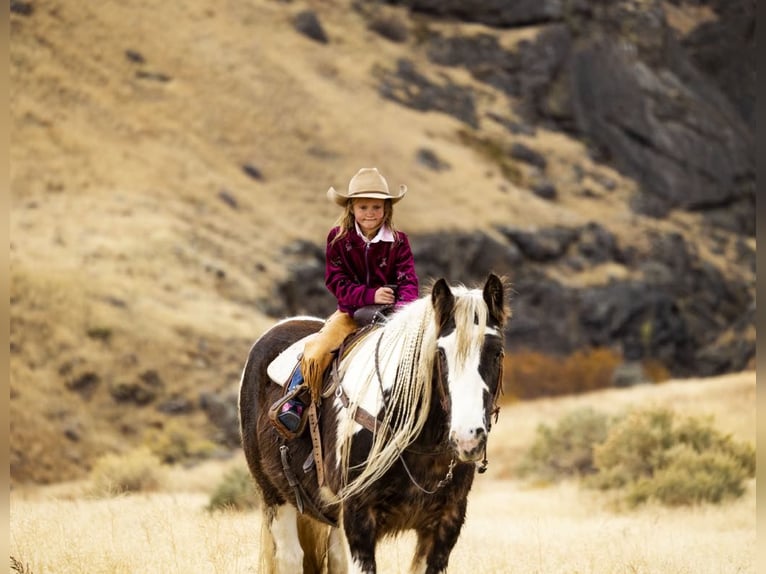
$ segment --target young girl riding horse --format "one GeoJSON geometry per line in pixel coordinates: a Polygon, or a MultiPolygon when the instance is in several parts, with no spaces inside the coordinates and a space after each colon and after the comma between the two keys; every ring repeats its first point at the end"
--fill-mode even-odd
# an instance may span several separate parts
{"type": "MultiPolygon", "coordinates": [[[[345,209],[327,236],[325,278],[326,285],[338,301],[338,308],[326,321],[319,333],[306,343],[300,365],[288,386],[288,393],[297,388],[304,379],[315,400],[321,390],[323,374],[332,360],[332,353],[357,326],[353,318],[354,312],[364,306],[378,304],[398,306],[417,299],[419,291],[413,256],[407,235],[395,228],[393,221],[393,205],[405,196],[408,187],[401,184],[396,195],[391,193],[386,180],[376,168],[361,168],[351,179],[345,193],[329,187],[327,197],[345,209]]],[[[306,405],[297,397],[283,403],[276,419],[289,434],[300,430],[306,405]]]]}

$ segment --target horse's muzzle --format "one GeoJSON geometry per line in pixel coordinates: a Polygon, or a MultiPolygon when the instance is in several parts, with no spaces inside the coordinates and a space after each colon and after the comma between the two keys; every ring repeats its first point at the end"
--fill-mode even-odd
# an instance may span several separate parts
{"type": "Polygon", "coordinates": [[[482,427],[478,427],[461,432],[453,429],[450,434],[450,445],[461,462],[471,462],[478,461],[483,455],[487,440],[487,431],[482,427]]]}

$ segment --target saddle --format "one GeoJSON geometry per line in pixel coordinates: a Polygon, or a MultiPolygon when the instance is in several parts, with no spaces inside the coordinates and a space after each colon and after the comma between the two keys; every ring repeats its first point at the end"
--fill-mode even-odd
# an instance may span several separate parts
{"type": "Polygon", "coordinates": [[[378,304],[374,304],[361,307],[354,312],[353,319],[359,328],[362,328],[367,326],[385,322],[394,309],[394,305],[378,304]]]}
{"type": "MultiPolygon", "coordinates": [[[[284,387],[283,395],[269,410],[269,419],[281,436],[289,441],[299,437],[304,434],[306,426],[309,426],[312,450],[302,465],[303,473],[309,473],[312,469],[316,469],[318,485],[321,489],[325,482],[323,449],[319,425],[319,407],[321,400],[336,395],[345,408],[349,406],[349,399],[343,390],[338,372],[338,365],[347,352],[368,332],[379,327],[393,310],[393,305],[372,305],[362,313],[356,312],[353,318],[359,327],[347,336],[338,348],[332,351],[333,357],[322,377],[322,388],[317,401],[312,401],[312,394],[305,382],[292,390],[287,389],[295,371],[300,368],[300,360],[305,342],[311,335],[293,344],[284,351],[268,366],[267,371],[271,379],[284,387]],[[277,416],[283,406],[288,401],[296,397],[301,399],[306,406],[298,429],[293,432],[283,426],[277,416]],[[292,362],[292,368],[286,377],[283,369],[287,359],[292,362]]],[[[280,449],[281,460],[284,474],[296,497],[296,504],[300,513],[304,513],[304,505],[310,509],[316,518],[334,527],[338,526],[337,519],[327,515],[305,490],[292,469],[288,444],[281,444],[280,449]]],[[[355,411],[355,421],[373,433],[381,421],[361,407],[355,411]]]]}
{"type": "MultiPolygon", "coordinates": [[[[293,429],[287,428],[279,419],[279,414],[285,406],[292,401],[298,400],[306,407],[310,407],[312,394],[305,383],[293,389],[289,389],[289,383],[300,366],[300,361],[305,344],[314,335],[310,335],[294,343],[277,356],[268,366],[267,373],[272,380],[284,388],[283,396],[269,408],[268,415],[272,424],[281,436],[288,440],[292,440],[302,435],[305,431],[309,408],[304,408],[299,425],[293,429]]],[[[367,331],[385,322],[394,309],[393,305],[374,304],[359,308],[353,315],[353,319],[357,326],[357,330],[348,335],[339,348],[333,351],[334,357],[322,377],[323,389],[327,386],[327,382],[334,365],[347,349],[367,331]]]]}

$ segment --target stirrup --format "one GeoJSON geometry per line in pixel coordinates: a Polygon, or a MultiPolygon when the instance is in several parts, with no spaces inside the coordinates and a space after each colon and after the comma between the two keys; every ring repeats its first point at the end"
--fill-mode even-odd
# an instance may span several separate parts
{"type": "Polygon", "coordinates": [[[306,426],[310,397],[307,386],[302,384],[279,399],[269,408],[268,417],[272,424],[281,436],[289,440],[293,440],[303,434],[306,426]],[[288,402],[298,400],[303,405],[303,409],[299,416],[300,419],[295,427],[291,429],[279,418],[288,402]]]}

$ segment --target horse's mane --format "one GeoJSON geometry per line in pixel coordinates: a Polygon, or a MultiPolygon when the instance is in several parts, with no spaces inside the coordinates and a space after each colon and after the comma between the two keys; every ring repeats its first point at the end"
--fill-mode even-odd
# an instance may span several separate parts
{"type": "MultiPolygon", "coordinates": [[[[434,309],[429,295],[412,302],[394,313],[383,327],[372,331],[352,347],[341,363],[339,369],[342,380],[353,380],[357,386],[350,399],[345,426],[341,421],[337,446],[337,459],[341,466],[342,476],[347,477],[349,470],[360,470],[359,474],[338,493],[338,501],[358,493],[377,480],[392,466],[403,451],[418,437],[428,417],[432,393],[432,380],[438,333],[434,309]],[[373,434],[372,445],[365,462],[358,467],[351,468],[349,458],[353,436],[358,427],[354,419],[356,409],[362,407],[373,413],[378,413],[383,386],[389,390],[382,422],[373,434]]],[[[454,316],[457,336],[454,361],[463,362],[473,346],[482,344],[475,333],[484,334],[487,317],[487,308],[480,291],[458,286],[452,288],[455,299],[454,316]]]]}

